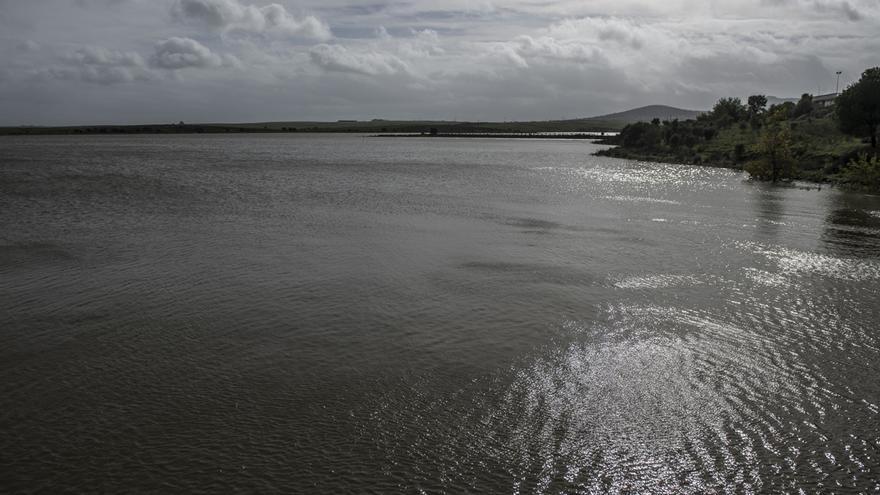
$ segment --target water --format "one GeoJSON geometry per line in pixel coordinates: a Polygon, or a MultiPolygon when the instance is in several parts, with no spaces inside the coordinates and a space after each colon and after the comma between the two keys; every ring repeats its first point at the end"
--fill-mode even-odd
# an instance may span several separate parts
{"type": "Polygon", "coordinates": [[[0,491],[320,492],[674,493],[880,491],[880,196],[752,185],[730,170],[638,163],[590,156],[598,146],[578,141],[365,138],[360,136],[250,135],[2,138],[0,147],[0,491]]]}

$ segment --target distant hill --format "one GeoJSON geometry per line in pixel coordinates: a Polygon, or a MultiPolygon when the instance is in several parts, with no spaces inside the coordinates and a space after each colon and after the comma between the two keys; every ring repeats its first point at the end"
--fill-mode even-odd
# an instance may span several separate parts
{"type": "Polygon", "coordinates": [[[663,105],[651,105],[622,112],[594,117],[585,120],[615,121],[624,123],[649,122],[655,118],[662,120],[672,120],[677,119],[682,120],[693,119],[705,112],[699,111],[682,109],[663,105]]]}

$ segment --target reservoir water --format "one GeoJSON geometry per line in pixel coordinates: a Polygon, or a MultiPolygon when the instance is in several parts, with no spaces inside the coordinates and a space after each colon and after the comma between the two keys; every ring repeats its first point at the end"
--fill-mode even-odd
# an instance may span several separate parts
{"type": "Polygon", "coordinates": [[[599,147],[586,141],[414,138],[287,134],[0,138],[0,492],[31,492],[540,493],[873,492],[880,487],[880,198],[823,187],[821,191],[750,183],[731,170],[632,162],[591,156],[599,147]]]}

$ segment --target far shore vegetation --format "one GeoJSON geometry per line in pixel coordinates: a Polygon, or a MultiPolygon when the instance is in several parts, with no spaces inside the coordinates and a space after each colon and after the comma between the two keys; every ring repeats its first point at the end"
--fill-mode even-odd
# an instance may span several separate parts
{"type": "Polygon", "coordinates": [[[877,146],[880,121],[880,67],[865,70],[860,80],[835,97],[816,98],[805,93],[797,103],[787,102],[767,107],[767,97],[753,94],[745,103],[738,98],[722,98],[711,111],[690,120],[640,122],[628,125],[616,136],[604,139],[604,143],[618,146],[599,152],[600,155],[649,161],[692,164],[732,168],[747,171],[753,180],[776,182],[798,180],[834,183],[865,191],[880,192],[880,153],[877,146]]]}
{"type": "Polygon", "coordinates": [[[366,121],[344,120],[333,122],[313,122],[309,121],[291,122],[239,123],[189,123],[181,122],[169,124],[137,125],[107,125],[48,127],[34,126],[0,127],[0,135],[95,135],[118,134],[185,134],[256,133],[365,133],[420,134],[435,131],[440,134],[493,133],[499,134],[508,133],[573,132],[617,132],[624,126],[622,122],[600,118],[566,120],[522,122],[467,122],[445,121],[399,121],[376,119],[366,121]]]}

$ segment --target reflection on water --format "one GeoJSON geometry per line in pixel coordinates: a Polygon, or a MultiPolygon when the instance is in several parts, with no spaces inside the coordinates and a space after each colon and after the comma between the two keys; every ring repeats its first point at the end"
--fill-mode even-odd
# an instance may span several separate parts
{"type": "Polygon", "coordinates": [[[880,198],[825,188],[820,192],[747,183],[742,174],[726,170],[622,161],[590,156],[597,146],[579,141],[414,139],[392,140],[300,135],[5,138],[0,153],[0,424],[4,469],[0,491],[296,492],[677,493],[876,492],[880,445],[880,345],[877,298],[880,281],[880,198]]]}
{"type": "Polygon", "coordinates": [[[755,184],[750,191],[753,199],[757,216],[757,231],[761,239],[772,241],[776,239],[780,232],[780,227],[784,225],[783,219],[784,213],[784,191],[769,184],[755,184]]]}
{"type": "Polygon", "coordinates": [[[823,243],[830,251],[845,256],[876,258],[880,255],[877,248],[880,243],[880,218],[871,209],[874,205],[873,198],[864,195],[846,194],[834,194],[829,196],[827,202],[828,214],[825,221],[826,226],[822,236],[823,243]]]}

